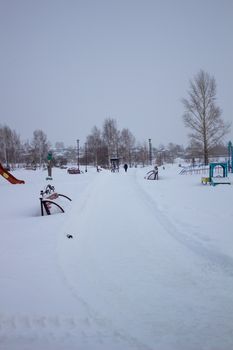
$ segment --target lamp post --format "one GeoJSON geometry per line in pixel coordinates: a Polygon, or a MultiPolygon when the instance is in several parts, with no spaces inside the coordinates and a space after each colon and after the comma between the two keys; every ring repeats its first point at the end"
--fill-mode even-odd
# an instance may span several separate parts
{"type": "Polygon", "coordinates": [[[148,139],[149,143],[149,164],[152,165],[152,150],[151,139],[150,138],[148,139]]]}
{"type": "Polygon", "coordinates": [[[85,141],[85,172],[87,172],[87,144],[85,141]]]}
{"type": "Polygon", "coordinates": [[[233,172],[233,148],[232,143],[233,142],[229,141],[228,146],[228,169],[232,174],[233,172]]]}
{"type": "Polygon", "coordinates": [[[79,139],[77,139],[77,161],[78,171],[79,169],[79,139]]]}

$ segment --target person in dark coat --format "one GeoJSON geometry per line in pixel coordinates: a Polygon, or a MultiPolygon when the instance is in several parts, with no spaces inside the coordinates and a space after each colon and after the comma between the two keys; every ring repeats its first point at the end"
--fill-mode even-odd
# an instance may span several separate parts
{"type": "Polygon", "coordinates": [[[128,166],[127,164],[124,164],[124,168],[125,172],[127,172],[128,166]]]}

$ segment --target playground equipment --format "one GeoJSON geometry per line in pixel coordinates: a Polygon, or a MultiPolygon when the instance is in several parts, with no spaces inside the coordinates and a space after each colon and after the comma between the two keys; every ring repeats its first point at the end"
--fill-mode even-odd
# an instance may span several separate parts
{"type": "Polygon", "coordinates": [[[209,165],[199,164],[194,166],[193,165],[185,167],[182,168],[179,174],[181,175],[185,175],[202,174],[208,174],[209,170],[209,165]]]}
{"type": "Polygon", "coordinates": [[[41,211],[41,215],[44,216],[44,209],[48,216],[52,214],[52,208],[57,207],[60,211],[64,213],[64,210],[61,205],[56,202],[56,201],[59,197],[63,197],[69,200],[70,201],[72,201],[68,196],[55,192],[55,190],[54,186],[50,185],[47,185],[44,191],[43,190],[40,192],[41,196],[40,197],[41,211]]]}
{"type": "Polygon", "coordinates": [[[228,166],[227,162],[219,162],[215,163],[210,163],[209,166],[209,177],[202,177],[201,182],[204,184],[208,184],[208,183],[214,186],[220,184],[231,184],[231,183],[228,177],[228,166]],[[214,173],[216,169],[221,169],[222,174],[219,173],[217,176],[214,173]]]}
{"type": "Polygon", "coordinates": [[[3,167],[1,163],[0,164],[0,175],[1,175],[8,181],[12,184],[23,184],[26,182],[22,180],[20,180],[16,178],[8,171],[3,167]]]}

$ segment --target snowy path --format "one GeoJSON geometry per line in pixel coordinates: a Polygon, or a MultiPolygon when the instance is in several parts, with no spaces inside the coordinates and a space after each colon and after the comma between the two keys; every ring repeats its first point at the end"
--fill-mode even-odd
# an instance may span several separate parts
{"type": "Polygon", "coordinates": [[[119,340],[125,344],[124,348],[170,350],[177,349],[222,349],[226,350],[233,347],[233,299],[232,295],[233,285],[231,270],[232,261],[213,251],[209,251],[179,230],[170,221],[167,216],[158,209],[155,197],[153,201],[136,180],[136,172],[133,170],[126,174],[112,174],[104,171],[73,208],[64,230],[74,235],[73,242],[60,240],[58,250],[59,262],[66,282],[76,300],[86,306],[90,319],[99,321],[103,326],[101,333],[103,338],[108,329],[113,333],[113,343],[117,344],[119,340]]]}
{"type": "Polygon", "coordinates": [[[213,187],[201,186],[199,178],[177,176],[177,166],[171,166],[161,171],[159,181],[144,181],[145,169],[138,168],[116,174],[105,171],[96,174],[95,168],[80,176],[70,176],[59,169],[54,170],[55,186],[59,191],[72,197],[73,201],[67,205],[65,214],[40,217],[38,195],[45,182],[43,172],[19,172],[18,177],[26,180],[25,186],[12,187],[0,181],[2,202],[11,204],[1,207],[0,258],[0,350],[110,350],[228,350],[233,348],[233,242],[231,230],[233,223],[233,186],[213,187]],[[66,233],[73,234],[73,239],[66,239],[66,233]]]}

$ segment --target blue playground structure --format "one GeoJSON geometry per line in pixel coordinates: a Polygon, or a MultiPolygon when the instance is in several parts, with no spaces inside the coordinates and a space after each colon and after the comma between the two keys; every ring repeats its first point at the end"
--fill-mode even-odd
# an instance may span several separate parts
{"type": "Polygon", "coordinates": [[[233,146],[231,141],[229,141],[228,146],[228,158],[227,162],[223,162],[211,163],[209,165],[209,177],[202,177],[201,181],[204,185],[208,183],[214,186],[218,184],[231,184],[231,183],[228,177],[228,171],[232,173],[233,173],[233,146]],[[216,171],[214,170],[218,170],[218,175],[216,175],[216,171]],[[218,169],[221,169],[221,173],[220,175],[220,170],[218,169]]]}
{"type": "Polygon", "coordinates": [[[214,186],[218,184],[231,184],[231,183],[228,177],[228,166],[227,162],[222,162],[218,163],[210,163],[209,168],[209,172],[210,184],[214,186]],[[221,175],[214,176],[214,170],[216,166],[221,167],[223,172],[221,177],[221,175]]]}
{"type": "Polygon", "coordinates": [[[214,163],[210,163],[209,166],[209,177],[202,177],[202,183],[205,184],[209,183],[214,186],[218,185],[219,184],[231,184],[231,183],[228,177],[228,163],[226,162],[218,162],[214,163]],[[215,172],[214,174],[216,168],[221,168],[222,172],[222,174],[218,174],[216,177],[215,172]]]}

